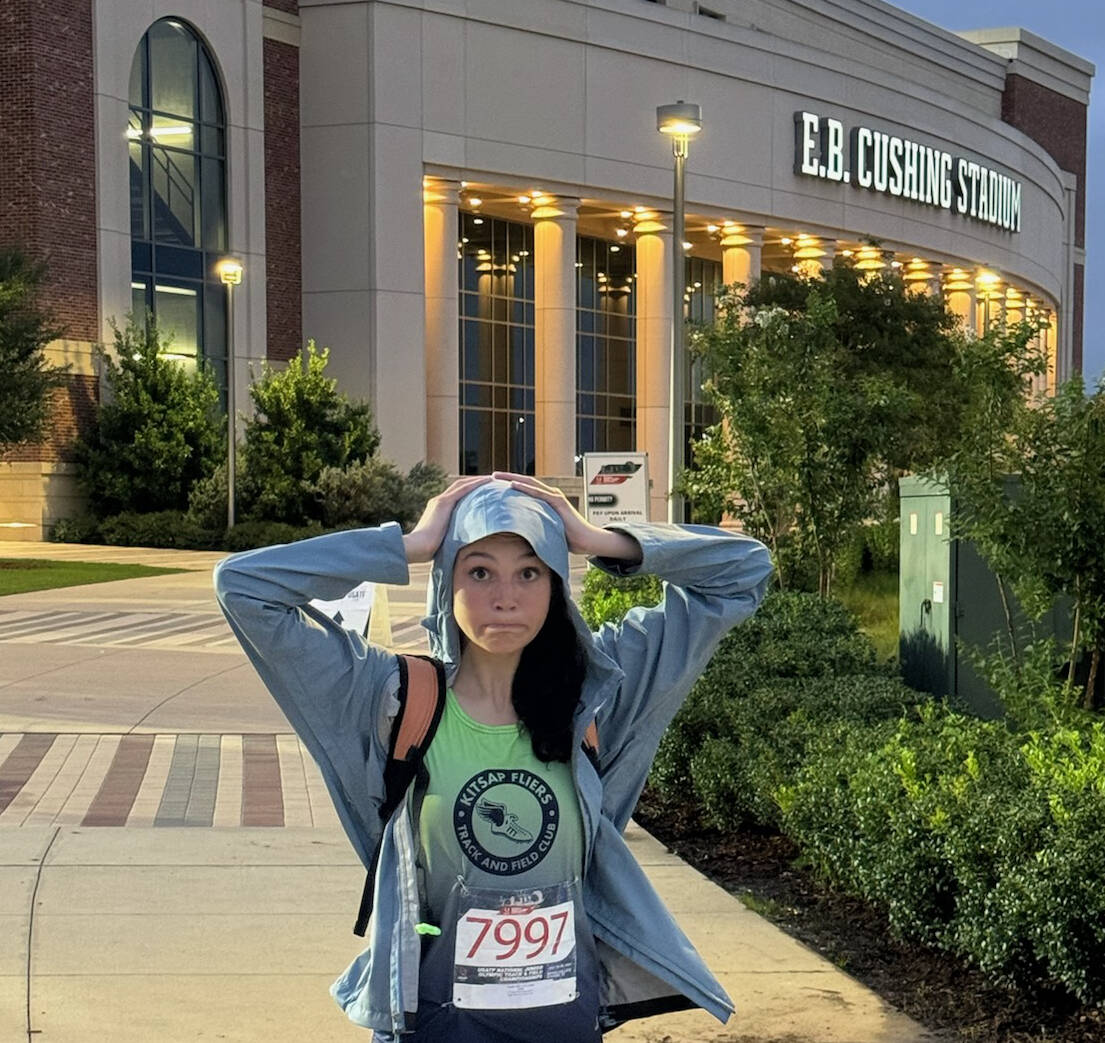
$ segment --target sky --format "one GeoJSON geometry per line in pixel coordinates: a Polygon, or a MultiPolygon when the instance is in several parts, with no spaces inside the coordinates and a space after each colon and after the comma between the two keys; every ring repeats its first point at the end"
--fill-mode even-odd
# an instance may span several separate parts
{"type": "Polygon", "coordinates": [[[951,31],[1014,26],[1025,28],[1096,65],[1089,110],[1086,210],[1086,281],[1083,347],[1083,371],[1088,385],[1092,385],[1105,371],[1105,293],[1100,292],[1105,274],[1105,198],[1101,195],[1105,180],[1105,42],[1105,3],[1099,0],[989,0],[890,0],[894,5],[951,31]]]}

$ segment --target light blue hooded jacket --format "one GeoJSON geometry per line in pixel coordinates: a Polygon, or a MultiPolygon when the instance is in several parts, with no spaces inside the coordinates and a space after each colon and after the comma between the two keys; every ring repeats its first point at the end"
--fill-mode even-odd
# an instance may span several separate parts
{"type": "MultiPolygon", "coordinates": [[[[621,623],[590,632],[570,598],[567,606],[589,660],[575,725],[573,768],[585,831],[583,899],[602,964],[602,1002],[605,1024],[691,1006],[701,1007],[725,1022],[734,1006],[658,897],[621,837],[640,793],[661,736],[727,630],[751,616],[764,596],[772,568],[766,548],[755,539],[704,526],[620,522],[614,528],[636,539],[643,556],[638,566],[601,558],[591,563],[614,575],[653,573],[665,581],[659,606],[632,609],[621,623]],[[585,730],[596,719],[599,744],[598,771],[580,749],[585,730]]],[[[401,1036],[418,1004],[420,937],[414,929],[421,918],[416,877],[417,833],[405,801],[385,825],[377,812],[385,798],[383,775],[399,680],[396,656],[343,629],[307,603],[313,599],[336,600],[363,581],[400,585],[410,582],[400,527],[391,522],[377,528],[348,531],[230,556],[215,568],[216,593],[228,621],[264,682],[318,763],[350,840],[366,867],[381,844],[368,946],[330,989],[350,1020],[373,1029],[381,1043],[401,1036]]],[[[450,683],[460,663],[460,637],[452,612],[452,565],[460,547],[496,532],[521,534],[569,590],[569,555],[561,519],[548,504],[494,480],[469,495],[455,507],[448,532],[433,561],[425,619],[432,655],[443,661],[450,683]]]]}

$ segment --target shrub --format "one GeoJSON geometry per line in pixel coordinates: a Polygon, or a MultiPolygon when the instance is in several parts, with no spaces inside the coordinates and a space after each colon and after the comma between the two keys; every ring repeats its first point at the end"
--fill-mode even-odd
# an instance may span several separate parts
{"type": "Polygon", "coordinates": [[[321,519],[326,526],[354,524],[377,525],[387,521],[397,521],[407,531],[417,522],[429,498],[443,491],[447,484],[445,470],[434,464],[420,463],[415,465],[405,478],[393,463],[375,457],[341,468],[325,468],[311,487],[312,494],[318,502],[321,519]]]}
{"type": "Polygon", "coordinates": [[[584,577],[580,605],[581,613],[591,630],[597,630],[606,622],[619,622],[630,609],[638,605],[651,606],[658,604],[662,597],[662,584],[658,577],[645,574],[623,577],[613,576],[597,568],[589,568],[584,577]]]}
{"type": "Polygon", "coordinates": [[[242,472],[238,490],[245,519],[299,524],[320,518],[319,506],[312,489],[325,468],[341,468],[366,461],[376,450],[380,440],[367,403],[352,403],[337,390],[337,381],[324,375],[329,353],[327,348],[319,352],[311,339],[304,353],[279,372],[264,362],[262,376],[251,384],[250,391],[256,414],[246,422],[244,441],[240,455],[242,472]]]}
{"type": "Polygon", "coordinates": [[[65,368],[49,366],[45,354],[47,345],[64,334],[41,304],[41,289],[45,276],[45,266],[33,263],[20,249],[6,246],[0,249],[0,373],[0,451],[21,443],[36,440],[45,433],[49,419],[52,392],[64,383],[65,368]]]}
{"type": "Polygon", "coordinates": [[[868,674],[890,676],[886,668],[876,667],[873,645],[859,630],[853,617],[837,602],[806,593],[772,592],[767,596],[756,615],[727,635],[662,739],[650,778],[663,792],[674,793],[692,786],[691,760],[710,736],[724,737],[731,724],[732,703],[777,680],[868,674]]]}
{"type": "Polygon", "coordinates": [[[222,461],[212,472],[194,483],[189,494],[187,513],[190,520],[202,528],[213,530],[225,530],[227,521],[228,496],[227,463],[222,461]]]}
{"type": "Polygon", "coordinates": [[[224,426],[218,415],[218,394],[214,379],[205,365],[191,372],[163,353],[169,342],[163,341],[152,318],[142,327],[131,316],[124,330],[114,326],[114,359],[101,348],[97,351],[110,391],[110,399],[99,406],[91,430],[75,444],[79,480],[87,492],[92,511],[100,518],[127,511],[185,510],[191,485],[214,470],[225,448],[224,426]]]}
{"type": "Polygon", "coordinates": [[[100,543],[101,539],[98,520],[87,513],[70,518],[58,519],[53,525],[50,532],[50,540],[54,542],[71,543],[100,543]]]}
{"type": "Polygon", "coordinates": [[[689,772],[694,790],[710,822],[720,828],[735,828],[747,821],[775,826],[779,824],[777,792],[792,781],[814,744],[845,731],[862,731],[885,721],[896,721],[922,698],[893,677],[858,675],[776,682],[756,688],[747,695],[732,698],[724,704],[724,717],[715,722],[717,737],[711,737],[691,759],[689,772]]]}
{"type": "Polygon", "coordinates": [[[319,535],[323,532],[322,526],[317,523],[299,526],[282,522],[262,521],[246,521],[236,525],[226,533],[225,541],[226,549],[233,552],[247,550],[265,546],[289,543],[319,535]]]}
{"type": "Polygon", "coordinates": [[[163,511],[147,513],[125,512],[111,516],[100,522],[100,537],[104,543],[109,545],[203,550],[219,548],[222,541],[223,530],[208,530],[201,527],[182,511],[163,511]]]}

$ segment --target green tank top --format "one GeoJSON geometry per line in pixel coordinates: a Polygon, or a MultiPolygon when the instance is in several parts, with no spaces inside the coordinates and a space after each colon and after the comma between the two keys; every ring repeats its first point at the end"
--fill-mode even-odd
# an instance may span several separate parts
{"type": "Polygon", "coordinates": [[[477,722],[464,711],[449,688],[442,718],[424,761],[430,778],[420,811],[419,828],[429,916],[437,918],[459,875],[469,887],[509,889],[546,886],[581,876],[583,843],[582,819],[569,763],[541,763],[534,754],[528,733],[520,724],[488,725],[477,722]]]}

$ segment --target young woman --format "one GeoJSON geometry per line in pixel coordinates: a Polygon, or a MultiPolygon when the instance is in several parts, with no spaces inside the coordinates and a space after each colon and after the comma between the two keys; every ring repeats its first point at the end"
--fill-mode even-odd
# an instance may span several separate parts
{"type": "Polygon", "coordinates": [[[252,662],[321,768],[343,824],[366,866],[379,848],[369,946],[330,990],[352,1021],[374,1030],[378,1043],[406,1040],[457,1043],[585,1043],[627,1019],[699,1005],[724,1022],[733,1006],[654,892],[621,838],[665,729],[726,631],[756,611],[772,569],[766,549],[753,539],[702,526],[626,523],[603,529],[585,522],[561,492],[525,475],[498,473],[460,479],[428,504],[417,526],[406,536],[395,523],[234,555],[220,563],[215,574],[219,602],[252,662]],[[396,656],[343,629],[308,605],[312,599],[336,599],[364,580],[404,585],[410,563],[433,561],[425,620],[432,654],[444,664],[449,687],[445,709],[419,778],[386,824],[379,817],[399,673],[396,656]],[[661,605],[632,610],[621,624],[590,632],[569,596],[569,551],[615,575],[651,572],[666,580],[661,605]],[[597,724],[597,756],[584,750],[584,735],[597,724]]]}

